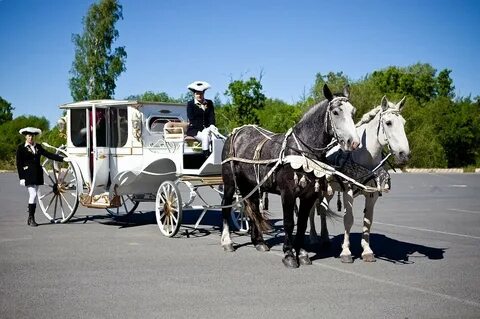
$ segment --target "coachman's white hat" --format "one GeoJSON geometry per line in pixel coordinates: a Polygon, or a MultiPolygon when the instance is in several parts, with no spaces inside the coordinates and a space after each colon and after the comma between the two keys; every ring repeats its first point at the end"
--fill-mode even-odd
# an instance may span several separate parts
{"type": "Polygon", "coordinates": [[[26,127],[19,130],[19,133],[24,135],[28,134],[37,135],[41,134],[42,132],[40,129],[32,127],[26,127]]]}
{"type": "Polygon", "coordinates": [[[210,84],[204,81],[195,81],[188,85],[188,89],[194,92],[196,91],[200,92],[204,92],[205,91],[211,87],[210,84]]]}

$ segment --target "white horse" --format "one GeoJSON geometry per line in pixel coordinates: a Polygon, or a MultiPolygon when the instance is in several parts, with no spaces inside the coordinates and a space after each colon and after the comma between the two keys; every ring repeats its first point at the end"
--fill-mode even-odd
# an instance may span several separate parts
{"type": "MultiPolygon", "coordinates": [[[[327,162],[338,165],[338,160],[343,161],[341,171],[355,178],[361,175],[359,182],[377,187],[378,192],[371,193],[365,193],[345,182],[338,181],[332,181],[331,185],[334,191],[343,192],[343,202],[345,207],[344,224],[344,239],[340,256],[343,263],[352,263],[353,259],[351,254],[349,237],[351,228],[353,224],[353,199],[360,194],[365,195],[365,202],[362,239],[361,244],[363,250],[362,259],[367,262],[375,261],[374,255],[369,243],[369,239],[373,218],[374,206],[382,191],[388,191],[390,187],[388,179],[388,174],[383,168],[382,150],[386,145],[394,156],[398,164],[403,164],[407,162],[410,153],[409,144],[404,129],[405,120],[400,113],[404,105],[405,97],[396,104],[388,101],[384,95],[380,105],[365,114],[357,125],[357,133],[361,138],[361,147],[351,152],[349,157],[336,147],[327,154],[327,162]],[[356,171],[356,177],[350,175],[347,167],[356,171]]],[[[327,195],[321,204],[318,201],[310,213],[310,241],[314,243],[318,242],[317,234],[315,229],[314,216],[315,206],[321,218],[321,242],[330,243],[326,221],[327,210],[334,193],[331,191],[331,195],[327,195]]]]}

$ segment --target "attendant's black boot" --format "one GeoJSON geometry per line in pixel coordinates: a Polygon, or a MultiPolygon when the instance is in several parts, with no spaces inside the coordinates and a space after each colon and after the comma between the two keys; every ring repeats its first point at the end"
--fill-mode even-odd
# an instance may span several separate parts
{"type": "Polygon", "coordinates": [[[35,216],[34,218],[36,208],[36,204],[28,204],[28,209],[29,215],[28,219],[27,224],[33,227],[37,227],[38,225],[35,220],[35,216]]]}

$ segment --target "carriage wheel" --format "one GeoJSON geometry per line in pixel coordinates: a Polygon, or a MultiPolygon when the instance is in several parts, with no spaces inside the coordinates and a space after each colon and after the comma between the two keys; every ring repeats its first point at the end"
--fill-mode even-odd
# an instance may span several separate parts
{"type": "Polygon", "coordinates": [[[46,158],[42,165],[44,180],[44,185],[40,185],[38,191],[38,200],[40,208],[46,217],[53,223],[66,223],[72,218],[78,208],[80,188],[82,184],[81,179],[81,175],[76,170],[72,162],[57,162],[46,158]]]}
{"type": "Polygon", "coordinates": [[[182,202],[180,193],[176,185],[170,181],[165,181],[160,186],[157,192],[156,198],[155,209],[157,223],[160,230],[166,237],[172,237],[176,235],[180,227],[182,218],[182,202]]]}
{"type": "Polygon", "coordinates": [[[120,203],[121,203],[120,207],[112,208],[106,208],[107,211],[110,216],[115,217],[119,217],[126,216],[131,214],[135,211],[139,204],[139,202],[134,200],[133,199],[133,195],[121,195],[120,198],[120,203]]]}
{"type": "Polygon", "coordinates": [[[245,213],[245,207],[243,203],[240,203],[233,207],[231,213],[231,217],[233,225],[239,232],[243,233],[247,233],[250,229],[249,222],[247,217],[245,213]]]}

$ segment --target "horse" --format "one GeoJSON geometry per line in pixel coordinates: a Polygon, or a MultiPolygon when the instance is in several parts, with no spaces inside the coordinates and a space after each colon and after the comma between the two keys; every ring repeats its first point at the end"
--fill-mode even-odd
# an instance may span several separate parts
{"type": "MultiPolygon", "coordinates": [[[[361,194],[365,195],[365,202],[362,239],[361,244],[363,251],[361,257],[366,262],[375,262],[374,254],[370,246],[370,234],[373,220],[374,206],[382,191],[388,191],[390,187],[388,174],[381,166],[386,159],[382,159],[382,150],[386,145],[395,159],[397,164],[404,165],[408,160],[410,152],[408,140],[404,128],[405,120],[400,114],[404,106],[405,97],[396,104],[389,102],[385,96],[381,99],[381,104],[365,114],[357,125],[357,131],[361,139],[361,146],[349,154],[354,169],[360,170],[363,175],[360,182],[364,182],[377,187],[378,192],[367,192],[361,191],[347,183],[340,185],[338,181],[330,184],[334,191],[343,192],[343,201],[345,209],[345,214],[343,218],[345,231],[340,258],[343,263],[352,263],[353,259],[351,254],[349,237],[351,228],[353,224],[353,198],[361,194]]],[[[326,220],[326,216],[333,193],[329,193],[321,204],[317,203],[310,213],[310,243],[318,243],[317,233],[315,229],[314,216],[315,207],[321,219],[321,229],[320,242],[325,245],[330,243],[326,220]]],[[[327,155],[327,163],[334,165],[338,164],[338,159],[343,157],[341,151],[336,147],[329,151],[327,155]]],[[[340,211],[341,203],[338,204],[340,211]]],[[[343,172],[348,176],[348,172],[343,172]]]]}
{"type": "Polygon", "coordinates": [[[288,159],[324,158],[329,144],[334,137],[344,150],[353,150],[359,145],[359,138],[352,118],[356,110],[349,100],[349,86],[344,87],[343,94],[339,93],[333,94],[325,83],[323,88],[324,100],[313,106],[305,113],[297,124],[283,134],[275,134],[255,125],[246,125],[235,129],[227,138],[222,153],[222,175],[224,186],[224,193],[222,201],[222,210],[223,228],[221,238],[221,244],[225,251],[231,252],[235,250],[230,236],[229,221],[233,198],[238,190],[245,204],[245,212],[251,222],[251,241],[258,251],[269,251],[262,234],[270,229],[267,216],[260,212],[261,193],[273,193],[281,196],[285,234],[283,249],[284,253],[283,264],[289,268],[297,268],[301,264],[312,264],[304,248],[303,244],[309,212],[315,201],[326,187],[325,178],[316,176],[313,172],[300,168],[288,159]],[[297,226],[297,234],[293,242],[294,216],[293,210],[297,197],[300,201],[297,226]]]}

